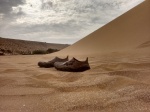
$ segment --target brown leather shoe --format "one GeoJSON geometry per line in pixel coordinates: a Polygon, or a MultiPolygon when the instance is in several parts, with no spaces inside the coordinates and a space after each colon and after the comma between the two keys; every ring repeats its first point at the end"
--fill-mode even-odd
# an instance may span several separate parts
{"type": "Polygon", "coordinates": [[[50,61],[46,62],[38,62],[38,66],[40,67],[47,68],[54,67],[54,63],[57,62],[64,62],[68,61],[68,56],[64,59],[62,59],[58,57],[56,57],[50,61]]]}
{"type": "Polygon", "coordinates": [[[78,72],[80,72],[90,69],[89,62],[88,64],[88,59],[87,57],[86,61],[80,61],[74,58],[73,57],[70,61],[62,62],[56,62],[54,63],[54,67],[58,70],[63,71],[78,72]]]}

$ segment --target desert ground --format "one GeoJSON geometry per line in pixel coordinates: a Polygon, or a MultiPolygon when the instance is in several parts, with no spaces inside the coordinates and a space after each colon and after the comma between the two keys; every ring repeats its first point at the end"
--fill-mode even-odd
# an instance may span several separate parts
{"type": "MultiPolygon", "coordinates": [[[[93,55],[89,56],[89,61],[91,68],[90,70],[84,72],[76,73],[58,71],[54,68],[39,68],[36,63],[40,60],[46,61],[52,59],[55,55],[31,56],[4,56],[0,57],[0,112],[35,112],[70,111],[77,112],[75,111],[88,112],[142,112],[149,112],[150,110],[150,59],[150,54],[136,53],[114,53],[109,54],[97,55],[93,55]]],[[[76,58],[80,60],[84,60],[86,56],[76,56],[76,58]]],[[[72,57],[70,55],[70,60],[72,57]]]]}
{"type": "Polygon", "coordinates": [[[132,9],[118,18],[79,41],[68,47],[58,52],[48,55],[28,55],[6,56],[0,56],[0,112],[64,112],[68,111],[77,112],[150,112],[150,42],[150,0],[143,1],[143,3],[132,9]],[[64,58],[68,55],[70,60],[73,56],[81,61],[82,61],[89,57],[89,62],[91,69],[84,72],[66,72],[58,71],[54,68],[39,68],[37,65],[38,61],[48,61],[52,59],[56,56],[64,58]]]}

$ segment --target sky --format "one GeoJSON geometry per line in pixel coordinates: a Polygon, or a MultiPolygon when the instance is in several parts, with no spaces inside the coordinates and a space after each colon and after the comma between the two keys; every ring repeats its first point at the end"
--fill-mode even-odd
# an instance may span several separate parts
{"type": "Polygon", "coordinates": [[[135,6],[144,1],[145,0],[0,0],[0,37],[18,39],[24,40],[39,41],[50,43],[55,43],[72,44],[81,39],[92,32],[103,26],[135,6]]]}

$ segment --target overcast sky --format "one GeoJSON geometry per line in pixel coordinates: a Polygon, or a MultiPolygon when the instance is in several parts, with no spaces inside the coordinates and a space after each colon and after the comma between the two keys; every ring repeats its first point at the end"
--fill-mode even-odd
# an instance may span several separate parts
{"type": "Polygon", "coordinates": [[[0,37],[20,39],[26,40],[39,41],[47,42],[52,43],[60,43],[71,44],[75,42],[101,27],[112,20],[125,12],[140,3],[145,0],[0,0],[0,37]]]}

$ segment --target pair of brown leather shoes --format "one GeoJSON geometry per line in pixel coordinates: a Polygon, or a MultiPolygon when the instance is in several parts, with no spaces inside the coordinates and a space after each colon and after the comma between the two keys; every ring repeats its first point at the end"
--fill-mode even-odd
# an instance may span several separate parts
{"type": "Polygon", "coordinates": [[[88,61],[88,57],[85,61],[80,61],[74,58],[74,57],[70,60],[68,60],[68,56],[64,59],[63,59],[56,57],[52,60],[47,62],[40,62],[39,61],[38,66],[41,67],[47,68],[54,67],[58,70],[63,71],[78,72],[83,72],[81,71],[89,70],[90,68],[88,61]]]}

